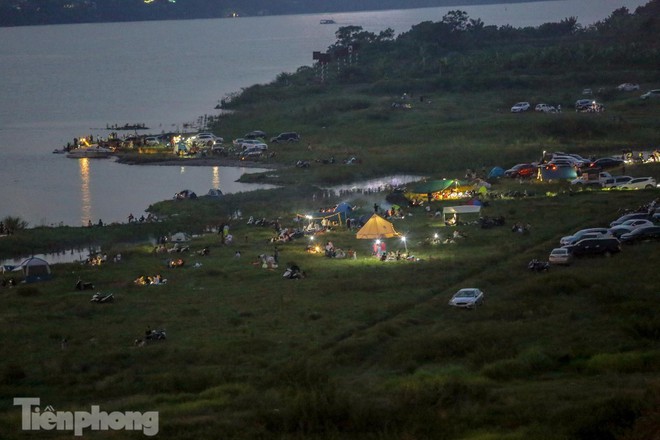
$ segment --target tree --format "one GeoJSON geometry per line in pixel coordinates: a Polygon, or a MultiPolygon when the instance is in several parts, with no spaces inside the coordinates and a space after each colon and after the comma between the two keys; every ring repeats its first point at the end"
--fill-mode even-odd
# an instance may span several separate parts
{"type": "Polygon", "coordinates": [[[6,216],[2,221],[3,226],[4,224],[4,229],[7,234],[12,234],[18,231],[26,229],[29,223],[18,217],[6,216]]]}

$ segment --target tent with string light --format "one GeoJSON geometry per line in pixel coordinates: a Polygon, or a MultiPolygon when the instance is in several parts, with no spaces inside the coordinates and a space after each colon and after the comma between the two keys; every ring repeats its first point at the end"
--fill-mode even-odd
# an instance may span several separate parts
{"type": "Polygon", "coordinates": [[[400,235],[394,228],[393,224],[385,219],[374,213],[371,217],[357,233],[356,236],[357,239],[378,239],[398,237],[400,235]]]}
{"type": "Polygon", "coordinates": [[[345,202],[342,202],[335,206],[329,208],[321,209],[317,212],[307,215],[297,214],[297,217],[301,219],[305,219],[309,220],[310,226],[316,221],[321,221],[321,222],[329,225],[334,224],[340,225],[345,224],[352,211],[352,206],[345,202]]]}

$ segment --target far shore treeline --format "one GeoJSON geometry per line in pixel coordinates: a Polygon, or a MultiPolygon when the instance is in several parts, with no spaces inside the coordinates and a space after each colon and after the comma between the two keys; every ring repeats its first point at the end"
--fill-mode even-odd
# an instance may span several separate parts
{"type": "Polygon", "coordinates": [[[76,0],[0,0],[0,26],[10,26],[110,22],[193,19],[234,17],[364,11],[373,10],[404,9],[445,6],[530,2],[539,0],[355,0],[307,0],[302,2],[294,0],[106,0],[99,1],[76,0]]]}

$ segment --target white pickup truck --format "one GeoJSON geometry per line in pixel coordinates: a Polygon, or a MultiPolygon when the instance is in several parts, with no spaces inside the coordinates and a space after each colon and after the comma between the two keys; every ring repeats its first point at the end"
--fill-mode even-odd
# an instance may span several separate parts
{"type": "Polygon", "coordinates": [[[573,185],[596,186],[603,187],[607,184],[609,180],[614,180],[613,176],[609,172],[597,171],[591,171],[587,170],[582,173],[579,177],[571,181],[572,186],[573,185]]]}

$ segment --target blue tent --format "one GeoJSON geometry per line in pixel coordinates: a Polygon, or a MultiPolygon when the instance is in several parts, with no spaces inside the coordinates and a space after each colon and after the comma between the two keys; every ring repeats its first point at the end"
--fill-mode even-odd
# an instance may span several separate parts
{"type": "Polygon", "coordinates": [[[496,167],[492,168],[488,175],[488,178],[498,178],[504,176],[504,174],[505,170],[503,168],[499,167],[496,167]]]}
{"type": "Polygon", "coordinates": [[[335,207],[334,212],[339,214],[343,222],[344,221],[345,223],[345,219],[349,217],[351,212],[352,212],[352,208],[348,203],[344,202],[342,202],[335,207]]]}

